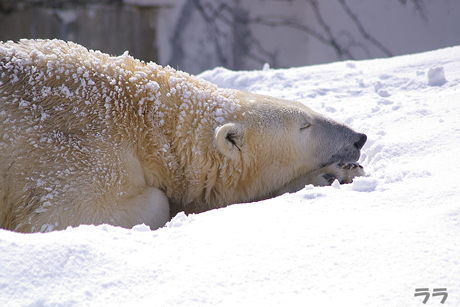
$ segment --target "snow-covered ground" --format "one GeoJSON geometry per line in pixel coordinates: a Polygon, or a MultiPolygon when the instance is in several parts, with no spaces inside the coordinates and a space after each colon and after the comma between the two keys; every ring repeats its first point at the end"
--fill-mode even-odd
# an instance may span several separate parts
{"type": "Polygon", "coordinates": [[[84,226],[43,234],[20,234],[0,229],[0,306],[329,306],[423,306],[424,296],[415,296],[415,289],[428,288],[429,294],[442,294],[429,297],[427,306],[460,306],[460,194],[460,86],[460,46],[426,53],[380,60],[352,61],[291,69],[236,72],[219,68],[205,72],[201,76],[222,86],[301,101],[314,110],[346,123],[369,136],[360,161],[369,174],[349,185],[335,184],[331,187],[307,187],[299,192],[256,203],[235,205],[188,217],[181,213],[163,228],[153,231],[142,225],[127,229],[108,226],[84,226]],[[441,304],[443,291],[448,293],[447,299],[441,304]]]}

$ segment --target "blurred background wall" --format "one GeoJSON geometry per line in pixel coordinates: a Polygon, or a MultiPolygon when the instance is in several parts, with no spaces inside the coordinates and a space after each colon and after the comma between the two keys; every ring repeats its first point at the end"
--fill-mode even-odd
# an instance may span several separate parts
{"type": "Polygon", "coordinates": [[[144,5],[138,4],[132,5],[123,1],[103,0],[90,1],[86,0],[0,0],[0,40],[17,40],[21,38],[58,38],[77,42],[91,49],[97,49],[115,55],[121,54],[128,49],[131,55],[149,61],[158,61],[157,50],[156,33],[157,13],[162,4],[157,0],[154,6],[150,4],[144,5]]]}
{"type": "Polygon", "coordinates": [[[153,61],[195,74],[218,65],[237,70],[246,69],[261,69],[265,62],[274,68],[309,65],[349,59],[363,59],[398,55],[426,51],[460,44],[460,0],[92,0],[0,0],[0,40],[17,40],[21,38],[58,38],[77,42],[91,49],[97,49],[116,56],[127,50],[135,57],[147,61],[153,61]]]}

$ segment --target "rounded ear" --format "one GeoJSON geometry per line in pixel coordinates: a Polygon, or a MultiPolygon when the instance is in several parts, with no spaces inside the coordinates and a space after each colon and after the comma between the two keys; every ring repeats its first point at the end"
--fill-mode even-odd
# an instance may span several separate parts
{"type": "Polygon", "coordinates": [[[232,159],[236,159],[240,158],[240,153],[244,145],[244,129],[241,124],[233,123],[228,123],[223,125],[216,128],[214,137],[218,150],[223,154],[228,157],[232,159]]]}

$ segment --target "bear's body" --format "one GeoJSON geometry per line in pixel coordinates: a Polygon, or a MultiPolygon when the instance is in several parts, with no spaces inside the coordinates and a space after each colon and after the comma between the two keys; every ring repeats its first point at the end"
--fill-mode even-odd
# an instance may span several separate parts
{"type": "Polygon", "coordinates": [[[85,224],[107,223],[127,227],[145,223],[154,229],[160,227],[174,214],[180,211],[199,212],[236,203],[264,199],[303,188],[307,184],[326,185],[336,178],[345,183],[365,173],[356,163],[365,140],[365,136],[318,114],[299,103],[227,89],[221,89],[210,83],[185,73],[151,63],[145,64],[127,55],[112,57],[97,51],[90,51],[79,45],[56,40],[23,40],[19,43],[7,42],[0,45],[0,227],[23,232],[47,231],[85,224]]]}

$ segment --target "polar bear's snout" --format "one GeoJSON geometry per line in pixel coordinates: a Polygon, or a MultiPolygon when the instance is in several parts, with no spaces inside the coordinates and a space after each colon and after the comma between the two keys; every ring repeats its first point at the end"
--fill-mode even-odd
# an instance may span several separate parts
{"type": "Polygon", "coordinates": [[[356,162],[360,157],[362,149],[367,140],[367,136],[365,134],[356,132],[351,129],[347,127],[343,126],[340,133],[333,138],[333,142],[329,143],[336,145],[331,147],[325,146],[319,150],[326,155],[322,157],[322,162],[319,167],[324,167],[331,164],[339,162],[356,162]]]}
{"type": "Polygon", "coordinates": [[[361,150],[364,145],[365,144],[367,140],[367,136],[364,134],[359,134],[361,135],[359,140],[358,141],[354,143],[354,146],[359,150],[361,150]]]}

